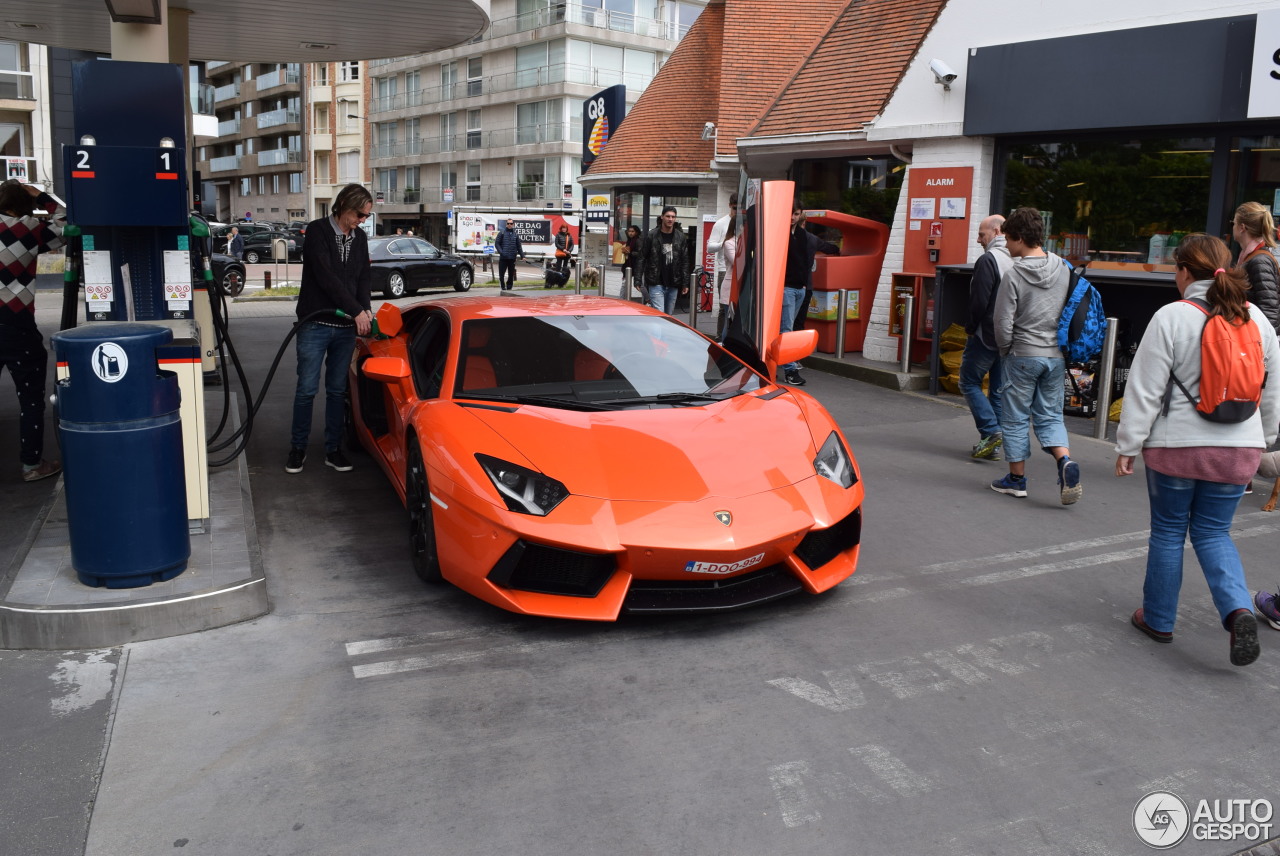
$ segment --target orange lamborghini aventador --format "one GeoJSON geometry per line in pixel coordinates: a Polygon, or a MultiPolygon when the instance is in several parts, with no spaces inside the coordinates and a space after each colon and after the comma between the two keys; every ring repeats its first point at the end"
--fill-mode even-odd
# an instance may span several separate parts
{"type": "Polygon", "coordinates": [[[800,592],[822,593],[854,573],[859,551],[863,489],[856,461],[835,421],[813,397],[772,381],[775,366],[813,351],[816,332],[777,334],[790,198],[789,181],[750,188],[736,276],[736,318],[725,348],[661,312],[615,299],[591,297],[469,297],[378,309],[381,338],[361,339],[351,369],[351,429],[386,473],[407,507],[409,541],[415,572],[426,581],[445,580],[494,605],[522,614],[614,621],[620,613],[717,611],[749,606],[800,592]]]}

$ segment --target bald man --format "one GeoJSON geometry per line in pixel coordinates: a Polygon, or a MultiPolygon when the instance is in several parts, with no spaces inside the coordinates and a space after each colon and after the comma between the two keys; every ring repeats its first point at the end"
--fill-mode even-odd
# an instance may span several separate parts
{"type": "Polygon", "coordinates": [[[1014,263],[1006,247],[1003,232],[1004,217],[995,213],[979,223],[977,241],[985,251],[975,263],[970,292],[970,315],[966,330],[968,337],[961,364],[959,386],[974,419],[980,439],[972,448],[971,455],[974,459],[999,460],[999,451],[1003,441],[1000,425],[1001,404],[999,390],[1002,380],[1000,360],[994,336],[993,311],[997,290],[1004,274],[1014,263]],[[984,394],[982,386],[983,378],[989,376],[988,391],[984,394]]]}

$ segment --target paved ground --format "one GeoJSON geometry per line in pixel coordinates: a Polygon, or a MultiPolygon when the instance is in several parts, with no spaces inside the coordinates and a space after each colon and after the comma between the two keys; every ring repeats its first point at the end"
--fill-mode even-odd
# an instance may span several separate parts
{"type": "MultiPolygon", "coordinates": [[[[1156,646],[1126,624],[1139,602],[1147,521],[1142,482],[1112,478],[1110,445],[1073,437],[1084,472],[1085,498],[1071,509],[1058,504],[1049,459],[1029,462],[1030,498],[1016,501],[985,488],[1002,466],[967,459],[974,427],[956,400],[894,392],[812,371],[808,387],[838,418],[862,464],[867,493],[861,570],[835,592],[730,615],[586,625],[509,616],[447,587],[422,587],[406,559],[404,511],[367,457],[341,475],[311,461],[300,476],[283,473],[293,361],[288,351],[248,451],[259,533],[274,611],[263,619],[206,633],[107,650],[48,655],[0,651],[0,720],[15,739],[1,745],[0,801],[5,853],[93,854],[458,854],[1032,854],[1125,854],[1147,852],[1132,830],[1134,805],[1148,792],[1167,789],[1187,800],[1280,799],[1271,711],[1280,688],[1280,635],[1264,628],[1262,660],[1243,670],[1228,665],[1227,644],[1190,551],[1176,643],[1156,646]]],[[[289,304],[240,306],[233,334],[252,378],[260,379],[292,319],[289,304]]],[[[1273,585],[1279,517],[1260,512],[1255,495],[1237,513],[1239,543],[1254,585],[1273,585]]],[[[1226,855],[1250,844],[1243,841],[1184,841],[1175,853],[1226,855]]],[[[12,394],[0,394],[0,449],[16,447],[12,394]]],[[[0,469],[6,505],[39,501],[25,490],[0,469]]]]}

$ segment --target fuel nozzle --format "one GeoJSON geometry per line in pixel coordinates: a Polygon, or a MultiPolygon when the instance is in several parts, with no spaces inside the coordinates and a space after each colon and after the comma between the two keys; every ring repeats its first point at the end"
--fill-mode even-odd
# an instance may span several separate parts
{"type": "MultiPolygon", "coordinates": [[[[380,332],[377,317],[371,313],[371,327],[368,336],[375,339],[385,339],[390,337],[384,335],[380,332]]],[[[354,317],[346,313],[343,310],[337,309],[333,311],[340,318],[354,320],[354,317]]]]}

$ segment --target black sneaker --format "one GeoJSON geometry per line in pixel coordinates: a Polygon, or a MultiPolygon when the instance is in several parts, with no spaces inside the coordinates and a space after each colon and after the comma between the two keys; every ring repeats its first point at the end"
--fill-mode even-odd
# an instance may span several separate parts
{"type": "Polygon", "coordinates": [[[302,471],[306,458],[306,449],[297,447],[291,447],[285,468],[286,473],[296,474],[302,471]]]}
{"type": "Polygon", "coordinates": [[[785,373],[785,380],[787,384],[798,386],[804,386],[806,382],[798,371],[792,370],[785,373]]]}
{"type": "Polygon", "coordinates": [[[326,453],[325,464],[339,472],[344,472],[351,471],[353,467],[341,450],[334,450],[326,453]]]}

